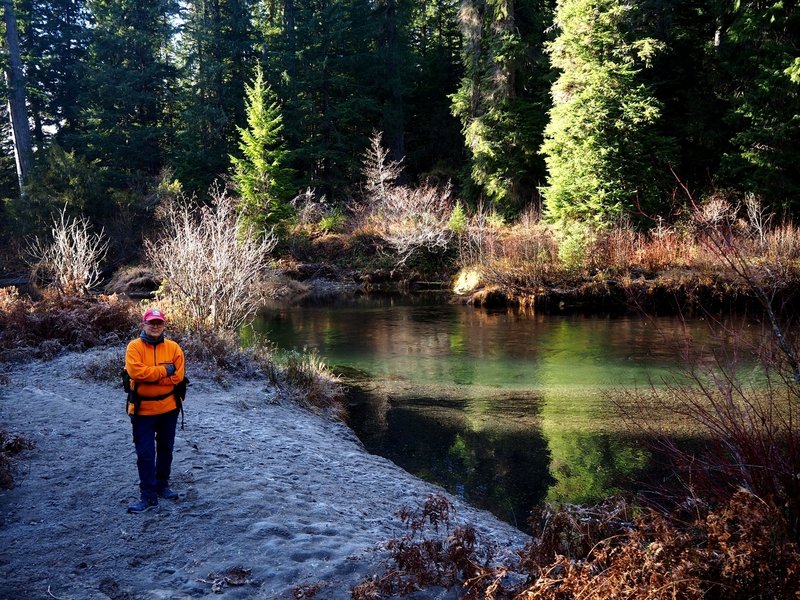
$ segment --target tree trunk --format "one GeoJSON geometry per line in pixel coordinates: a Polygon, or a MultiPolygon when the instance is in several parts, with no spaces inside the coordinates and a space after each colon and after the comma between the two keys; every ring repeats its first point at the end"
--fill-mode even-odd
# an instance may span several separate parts
{"type": "Polygon", "coordinates": [[[391,153],[392,160],[401,161],[405,156],[404,119],[404,111],[401,82],[400,51],[400,42],[398,30],[398,20],[396,0],[386,0],[385,26],[385,53],[387,81],[389,88],[389,95],[384,113],[385,124],[384,128],[391,153]]]}
{"type": "Polygon", "coordinates": [[[287,54],[287,70],[289,82],[289,103],[293,103],[296,98],[296,79],[297,75],[296,58],[295,11],[294,0],[284,0],[284,15],[286,36],[287,54]]]}
{"type": "Polygon", "coordinates": [[[32,145],[26,106],[26,98],[16,19],[13,6],[11,0],[2,0],[6,33],[6,45],[9,57],[5,78],[9,92],[8,101],[9,115],[12,128],[16,165],[21,197],[24,194],[24,186],[32,165],[32,145]]]}

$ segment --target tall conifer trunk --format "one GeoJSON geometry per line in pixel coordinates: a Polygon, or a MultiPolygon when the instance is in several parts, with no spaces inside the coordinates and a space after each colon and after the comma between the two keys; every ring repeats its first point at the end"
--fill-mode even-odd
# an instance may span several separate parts
{"type": "Polygon", "coordinates": [[[5,77],[8,90],[8,110],[12,129],[15,157],[20,194],[24,196],[24,186],[32,165],[32,145],[26,106],[26,97],[16,18],[11,0],[2,0],[6,31],[5,44],[9,57],[5,77]]]}
{"type": "Polygon", "coordinates": [[[386,72],[389,95],[384,113],[385,124],[384,128],[391,154],[392,160],[401,160],[405,157],[404,120],[404,114],[400,69],[400,42],[398,30],[398,20],[396,0],[386,0],[386,7],[384,31],[385,40],[386,72]]]}
{"type": "Polygon", "coordinates": [[[284,12],[287,52],[287,71],[289,78],[289,102],[294,102],[296,98],[297,75],[296,56],[295,13],[294,0],[284,0],[284,12]]]}

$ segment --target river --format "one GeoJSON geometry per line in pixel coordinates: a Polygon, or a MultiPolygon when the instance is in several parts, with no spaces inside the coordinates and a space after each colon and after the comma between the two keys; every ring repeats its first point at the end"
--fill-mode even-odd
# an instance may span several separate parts
{"type": "MultiPolygon", "coordinates": [[[[544,502],[593,503],[615,493],[636,492],[650,485],[656,464],[648,436],[619,415],[619,405],[630,405],[630,391],[647,391],[680,373],[684,351],[690,346],[697,356],[710,356],[713,349],[722,347],[726,340],[703,319],[653,318],[625,315],[538,314],[511,309],[489,310],[448,303],[436,294],[409,296],[361,296],[329,302],[269,308],[258,317],[253,327],[282,350],[312,350],[349,384],[349,422],[369,451],[387,457],[411,473],[437,484],[525,530],[529,510],[544,502]]],[[[640,408],[638,419],[651,425],[656,418],[675,419],[674,415],[647,414],[640,408]]]]}

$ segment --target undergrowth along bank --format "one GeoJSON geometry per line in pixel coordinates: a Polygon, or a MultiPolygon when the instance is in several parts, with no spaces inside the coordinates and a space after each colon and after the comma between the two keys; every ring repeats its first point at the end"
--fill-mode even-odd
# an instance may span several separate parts
{"type": "Polygon", "coordinates": [[[512,563],[496,561],[496,550],[482,543],[472,525],[460,522],[451,503],[441,496],[430,496],[419,509],[405,508],[399,515],[407,527],[404,534],[387,542],[388,558],[352,590],[353,600],[372,600],[410,596],[422,589],[458,589],[458,598],[474,600],[605,600],[616,598],[635,600],[748,600],[755,598],[782,600],[795,597],[800,587],[800,547],[780,511],[747,490],[740,490],[715,509],[701,501],[689,502],[669,513],[640,509],[614,498],[594,507],[564,506],[557,510],[546,507],[532,515],[533,540],[517,552],[518,560],[512,563]]]}

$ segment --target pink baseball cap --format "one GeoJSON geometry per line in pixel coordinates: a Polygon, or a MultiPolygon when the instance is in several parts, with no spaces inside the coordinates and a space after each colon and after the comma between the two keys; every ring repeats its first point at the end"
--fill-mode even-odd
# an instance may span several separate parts
{"type": "Polygon", "coordinates": [[[162,311],[158,309],[151,308],[146,311],[143,316],[142,321],[145,322],[159,321],[166,322],[166,317],[162,311]]]}

